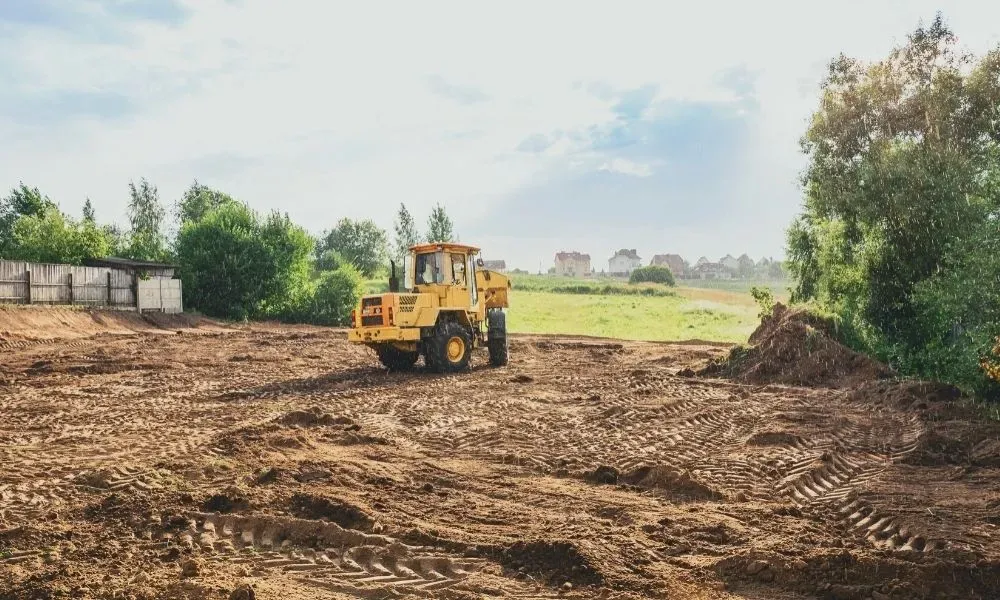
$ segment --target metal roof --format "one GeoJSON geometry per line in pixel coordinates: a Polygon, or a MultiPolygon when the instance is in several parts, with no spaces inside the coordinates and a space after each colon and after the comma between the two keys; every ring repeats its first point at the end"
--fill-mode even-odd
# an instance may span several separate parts
{"type": "Polygon", "coordinates": [[[441,250],[445,251],[450,250],[456,250],[464,252],[477,252],[481,249],[475,246],[453,242],[432,242],[430,243],[424,243],[415,245],[410,248],[411,251],[418,252],[423,252],[437,250],[441,250]]]}

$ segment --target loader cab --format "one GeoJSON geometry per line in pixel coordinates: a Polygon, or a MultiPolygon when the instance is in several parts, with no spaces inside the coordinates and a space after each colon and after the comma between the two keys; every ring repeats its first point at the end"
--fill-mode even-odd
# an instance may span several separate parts
{"type": "Polygon", "coordinates": [[[479,299],[476,276],[478,248],[454,243],[432,243],[414,246],[404,260],[404,289],[413,293],[425,293],[438,295],[441,306],[474,308],[477,304],[479,299]]]}

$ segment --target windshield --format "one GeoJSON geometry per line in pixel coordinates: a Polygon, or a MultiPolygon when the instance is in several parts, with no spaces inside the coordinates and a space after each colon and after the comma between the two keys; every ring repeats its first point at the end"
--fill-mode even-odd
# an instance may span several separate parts
{"type": "Polygon", "coordinates": [[[416,256],[416,285],[439,283],[443,283],[443,279],[440,268],[439,255],[436,253],[421,254],[416,256]]]}

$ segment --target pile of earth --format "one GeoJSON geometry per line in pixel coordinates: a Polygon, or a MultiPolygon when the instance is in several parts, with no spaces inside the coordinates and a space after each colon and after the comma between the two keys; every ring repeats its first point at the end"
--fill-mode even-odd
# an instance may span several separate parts
{"type": "Polygon", "coordinates": [[[752,384],[778,384],[835,387],[851,387],[861,382],[889,378],[894,374],[888,367],[843,345],[835,339],[836,326],[832,321],[803,309],[790,309],[779,302],[749,338],[749,346],[737,346],[724,358],[714,361],[697,373],[704,376],[724,377],[752,384]]]}

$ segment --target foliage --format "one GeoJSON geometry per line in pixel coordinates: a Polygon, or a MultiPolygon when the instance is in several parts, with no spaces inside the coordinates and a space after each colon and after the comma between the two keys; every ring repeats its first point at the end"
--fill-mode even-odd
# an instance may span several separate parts
{"type": "Polygon", "coordinates": [[[233,198],[225,193],[201,184],[196,179],[177,202],[175,206],[175,216],[180,224],[190,221],[199,221],[210,211],[223,205],[236,202],[233,198]]]}
{"type": "Polygon", "coordinates": [[[394,259],[401,262],[408,253],[409,248],[421,242],[414,219],[406,207],[405,204],[401,203],[394,224],[395,236],[394,259]]]}
{"type": "Polygon", "coordinates": [[[342,218],[332,230],[325,232],[316,249],[319,257],[328,250],[334,250],[353,265],[366,277],[373,277],[385,265],[388,252],[388,243],[385,231],[381,229],[371,220],[353,221],[347,218],[342,218]]]}
{"type": "Polygon", "coordinates": [[[176,245],[184,287],[186,304],[209,315],[237,319],[275,315],[290,310],[300,291],[296,286],[301,286],[308,277],[311,240],[303,229],[291,223],[288,217],[274,213],[264,220],[244,204],[233,202],[211,209],[199,220],[186,222],[179,232],[176,245]]]}
{"type": "Polygon", "coordinates": [[[127,252],[128,257],[139,260],[162,261],[168,258],[166,239],[162,231],[162,227],[166,212],[160,202],[157,188],[143,177],[137,187],[133,181],[129,182],[130,201],[128,207],[128,215],[131,228],[129,234],[129,242],[127,252]]]}
{"type": "Polygon", "coordinates": [[[868,65],[842,55],[831,62],[820,104],[801,143],[810,161],[803,179],[805,194],[803,212],[791,226],[787,235],[788,268],[794,279],[793,301],[815,300],[842,317],[861,345],[906,372],[935,377],[973,389],[981,389],[984,378],[977,365],[998,327],[994,312],[977,308],[1000,303],[996,286],[980,286],[997,254],[988,257],[985,248],[990,221],[996,231],[1000,130],[995,127],[993,108],[1000,104],[1000,48],[976,60],[955,50],[955,38],[939,15],[929,27],[920,27],[884,60],[868,65]]]}
{"type": "Polygon", "coordinates": [[[440,204],[436,204],[432,210],[427,223],[427,242],[450,242],[455,241],[455,235],[452,221],[444,208],[440,204]]]}
{"type": "Polygon", "coordinates": [[[363,290],[363,280],[359,271],[349,263],[345,263],[335,270],[323,272],[316,283],[315,288],[313,305],[314,309],[310,317],[311,322],[323,325],[349,325],[350,313],[360,300],[363,290]]]}
{"type": "Polygon", "coordinates": [[[111,241],[106,233],[90,221],[77,222],[64,215],[55,206],[50,206],[42,214],[21,216],[14,225],[12,236],[13,240],[11,254],[21,260],[46,263],[62,263],[80,265],[85,259],[108,256],[111,248],[111,241]]]}
{"type": "Polygon", "coordinates": [[[83,220],[92,223],[96,223],[96,218],[94,209],[91,200],[87,197],[83,206],[82,213],[83,220]]]}
{"type": "Polygon", "coordinates": [[[9,195],[0,200],[0,257],[7,258],[21,258],[13,254],[15,241],[13,235],[15,223],[23,216],[42,216],[50,208],[57,207],[47,196],[43,196],[37,188],[30,188],[22,182],[17,187],[12,189],[9,195]]]}
{"type": "Polygon", "coordinates": [[[761,320],[772,314],[775,303],[774,296],[771,290],[765,287],[753,286],[749,292],[761,310],[758,315],[761,320]]]}
{"type": "Polygon", "coordinates": [[[666,297],[675,295],[673,291],[661,284],[628,284],[588,279],[531,275],[515,275],[511,272],[513,288],[519,291],[542,291],[560,294],[591,295],[650,296],[666,297]]]}
{"type": "Polygon", "coordinates": [[[319,271],[333,271],[345,264],[351,264],[337,250],[329,249],[322,252],[318,257],[316,261],[316,269],[319,271]]]}
{"type": "Polygon", "coordinates": [[[672,286],[676,284],[672,272],[669,268],[662,266],[650,265],[648,266],[640,267],[632,271],[629,279],[630,283],[657,283],[672,286]]]}

